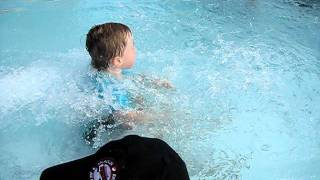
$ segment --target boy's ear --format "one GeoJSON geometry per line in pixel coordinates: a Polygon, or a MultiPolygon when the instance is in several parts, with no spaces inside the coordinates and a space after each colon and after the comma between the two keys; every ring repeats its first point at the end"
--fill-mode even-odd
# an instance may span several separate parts
{"type": "Polygon", "coordinates": [[[118,68],[120,68],[123,63],[123,59],[121,57],[117,56],[118,57],[114,57],[111,61],[112,65],[118,68]]]}

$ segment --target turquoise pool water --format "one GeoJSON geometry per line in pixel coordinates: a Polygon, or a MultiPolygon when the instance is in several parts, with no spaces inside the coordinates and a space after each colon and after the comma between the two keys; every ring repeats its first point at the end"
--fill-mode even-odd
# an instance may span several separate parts
{"type": "Polygon", "coordinates": [[[121,22],[129,25],[134,33],[135,41],[138,51],[137,63],[132,71],[170,80],[175,85],[176,91],[158,91],[153,89],[132,87],[148,97],[149,110],[154,111],[165,112],[165,117],[145,125],[138,125],[132,130],[120,135],[102,136],[96,143],[95,148],[110,140],[119,138],[127,133],[161,138],[166,141],[180,154],[187,164],[191,179],[320,179],[320,20],[320,2],[315,0],[256,0],[172,1],[139,1],[71,0],[67,1],[51,0],[5,1],[0,2],[0,179],[37,179],[44,168],[90,154],[96,150],[86,144],[81,138],[84,124],[90,119],[101,115],[99,101],[95,96],[85,92],[83,79],[89,72],[90,58],[84,48],[86,32],[95,24],[111,21],[121,22]]]}

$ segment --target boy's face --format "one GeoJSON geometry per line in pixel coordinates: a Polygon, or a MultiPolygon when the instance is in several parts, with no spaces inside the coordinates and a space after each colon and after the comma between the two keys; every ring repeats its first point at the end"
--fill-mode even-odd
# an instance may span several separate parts
{"type": "Polygon", "coordinates": [[[127,44],[124,51],[122,58],[123,59],[123,63],[121,68],[125,68],[126,69],[130,68],[134,65],[136,56],[136,50],[134,45],[133,38],[131,34],[130,33],[127,37],[127,44]]]}

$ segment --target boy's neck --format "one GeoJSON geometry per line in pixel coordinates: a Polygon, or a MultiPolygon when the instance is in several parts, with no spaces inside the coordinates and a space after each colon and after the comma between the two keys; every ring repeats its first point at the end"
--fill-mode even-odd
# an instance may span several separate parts
{"type": "Polygon", "coordinates": [[[107,72],[113,76],[117,79],[122,79],[122,69],[118,68],[110,67],[107,69],[107,72]]]}

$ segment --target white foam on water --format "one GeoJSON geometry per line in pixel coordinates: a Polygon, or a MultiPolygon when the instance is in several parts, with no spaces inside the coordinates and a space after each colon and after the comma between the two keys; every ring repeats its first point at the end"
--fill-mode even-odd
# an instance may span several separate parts
{"type": "Polygon", "coordinates": [[[142,86],[132,86],[128,82],[128,88],[133,92],[147,97],[147,110],[158,115],[153,122],[136,125],[133,130],[120,134],[111,135],[107,132],[97,139],[96,148],[111,140],[133,133],[146,136],[161,138],[170,144],[185,160],[192,179],[316,179],[320,176],[317,170],[319,159],[319,116],[318,105],[320,100],[319,45],[319,3],[310,0],[311,7],[302,7],[293,0],[277,1],[237,1],[233,0],[208,2],[199,1],[159,2],[155,3],[135,2],[127,2],[87,1],[80,3],[76,1],[31,2],[25,11],[4,13],[0,16],[3,27],[4,41],[13,43],[1,43],[0,90],[0,143],[0,168],[8,171],[0,171],[0,179],[38,179],[42,168],[77,158],[95,151],[82,140],[83,127],[87,122],[102,115],[102,105],[110,103],[110,98],[103,101],[90,91],[84,79],[90,74],[89,58],[84,49],[83,40],[88,29],[94,24],[110,21],[124,22],[132,28],[138,50],[137,63],[133,71],[157,78],[169,79],[174,85],[176,90],[159,90],[142,86]],[[23,22],[31,22],[41,26],[36,29],[31,25],[21,28],[23,22]],[[28,40],[34,33],[38,33],[38,39],[28,40]],[[42,18],[53,19],[48,24],[42,18]],[[63,10],[60,14],[56,14],[58,8],[63,10]],[[17,19],[22,20],[17,24],[12,24],[17,19]],[[4,37],[16,37],[15,41],[4,37]],[[54,33],[49,37],[47,32],[54,33]],[[49,44],[41,46],[45,41],[49,44]]]}

